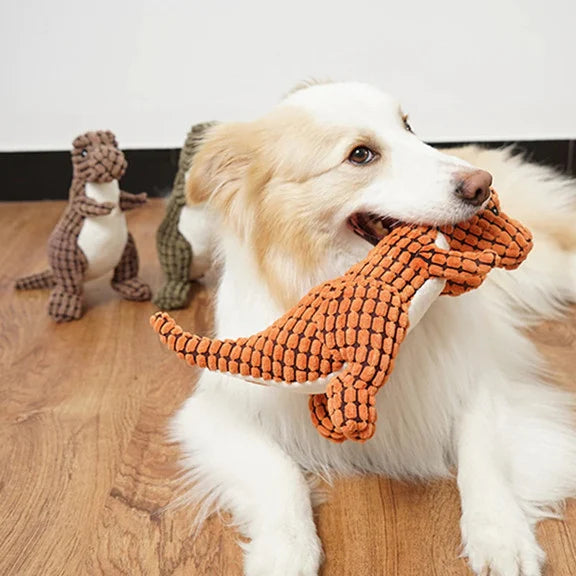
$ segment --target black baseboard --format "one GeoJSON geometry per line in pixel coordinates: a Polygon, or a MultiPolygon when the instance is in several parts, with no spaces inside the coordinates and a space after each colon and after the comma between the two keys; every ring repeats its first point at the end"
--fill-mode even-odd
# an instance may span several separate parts
{"type": "MultiPolygon", "coordinates": [[[[0,201],[19,201],[67,199],[71,177],[71,166],[69,153],[65,151],[45,152],[0,152],[0,201]]],[[[150,197],[160,197],[169,194],[177,170],[179,149],[153,149],[151,150],[125,150],[129,166],[121,184],[123,189],[132,192],[147,192],[150,197]]],[[[576,145],[574,140],[550,140],[552,141],[487,142],[480,145],[492,148],[513,144],[532,161],[552,166],[564,173],[576,176],[576,145]]],[[[466,142],[437,144],[438,147],[462,146],[466,142]]]]}
{"type": "MultiPolygon", "coordinates": [[[[535,140],[531,141],[495,141],[478,143],[479,146],[490,148],[499,148],[511,146],[520,153],[524,155],[526,159],[533,162],[550,166],[562,173],[576,177],[576,141],[572,140],[535,140]]],[[[434,146],[448,148],[460,146],[466,144],[474,144],[471,142],[465,143],[447,143],[434,146]]]]}
{"type": "MultiPolygon", "coordinates": [[[[69,151],[48,151],[44,152],[10,152],[0,153],[0,173],[4,176],[0,185],[0,201],[21,201],[67,199],[72,175],[70,156],[69,151]]],[[[169,193],[177,170],[179,149],[148,149],[146,150],[124,150],[128,163],[128,169],[121,182],[122,189],[132,192],[146,192],[152,197],[164,196],[169,193]]]]}

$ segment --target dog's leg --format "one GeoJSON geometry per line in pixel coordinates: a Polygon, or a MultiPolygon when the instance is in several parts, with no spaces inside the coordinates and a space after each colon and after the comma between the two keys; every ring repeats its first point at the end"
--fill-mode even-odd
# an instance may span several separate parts
{"type": "MultiPolygon", "coordinates": [[[[221,392],[203,389],[198,391],[189,399],[175,419],[174,433],[188,457],[196,482],[193,496],[217,502],[219,506],[230,510],[238,527],[251,541],[243,546],[245,553],[245,575],[250,576],[316,576],[321,562],[321,546],[314,524],[309,486],[300,468],[257,424],[244,416],[237,406],[235,410],[223,404],[221,392]]],[[[209,380],[205,385],[218,386],[216,382],[209,380]]],[[[234,382],[236,388],[242,383],[234,382]]]]}
{"type": "Polygon", "coordinates": [[[488,572],[493,576],[540,576],[544,555],[535,538],[534,522],[530,520],[515,493],[510,476],[511,465],[505,440],[499,432],[500,403],[505,401],[492,390],[490,382],[484,381],[479,383],[477,395],[465,412],[460,424],[457,448],[458,454],[458,482],[462,505],[461,526],[465,553],[473,570],[479,575],[488,572]]]}

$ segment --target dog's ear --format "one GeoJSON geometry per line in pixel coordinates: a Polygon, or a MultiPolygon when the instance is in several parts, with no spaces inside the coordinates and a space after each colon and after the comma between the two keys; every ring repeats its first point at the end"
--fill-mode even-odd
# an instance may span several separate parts
{"type": "Polygon", "coordinates": [[[218,125],[208,131],[191,164],[186,176],[186,196],[188,204],[197,204],[213,199],[219,203],[227,204],[239,189],[247,173],[254,150],[254,143],[253,132],[248,123],[230,123],[218,125]]]}

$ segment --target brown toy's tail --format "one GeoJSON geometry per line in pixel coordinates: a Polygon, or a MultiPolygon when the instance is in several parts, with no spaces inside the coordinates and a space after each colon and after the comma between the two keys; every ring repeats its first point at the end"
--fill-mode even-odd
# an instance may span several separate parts
{"type": "Polygon", "coordinates": [[[159,335],[161,341],[171,350],[190,365],[214,371],[227,372],[234,374],[250,375],[251,372],[246,363],[241,361],[242,352],[247,339],[243,338],[236,340],[219,340],[202,337],[184,331],[174,320],[171,316],[163,312],[159,312],[150,317],[150,323],[155,332],[159,335]]]}
{"type": "Polygon", "coordinates": [[[17,279],[14,287],[18,290],[27,290],[48,288],[52,288],[56,285],[52,270],[47,270],[42,272],[17,279]]]}

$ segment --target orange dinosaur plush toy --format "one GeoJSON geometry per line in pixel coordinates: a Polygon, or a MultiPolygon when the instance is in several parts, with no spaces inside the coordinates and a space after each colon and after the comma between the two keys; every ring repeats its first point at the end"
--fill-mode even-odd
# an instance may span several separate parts
{"type": "Polygon", "coordinates": [[[494,192],[488,205],[473,218],[460,224],[440,227],[400,224],[393,228],[369,253],[367,257],[352,267],[342,276],[314,288],[295,306],[265,330],[247,338],[215,340],[185,332],[168,314],[160,312],[151,317],[151,324],[163,342],[189,364],[238,376],[260,384],[288,386],[311,394],[309,405],[313,422],[322,435],[338,443],[347,439],[365,441],[374,435],[376,420],[376,394],[387,380],[394,366],[394,360],[410,326],[414,326],[440,294],[458,295],[478,287],[494,267],[513,269],[520,265],[532,248],[530,231],[500,212],[497,196],[494,192]]]}

